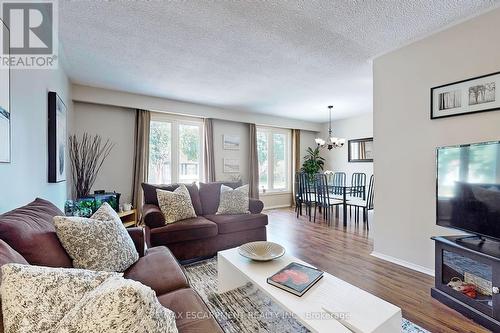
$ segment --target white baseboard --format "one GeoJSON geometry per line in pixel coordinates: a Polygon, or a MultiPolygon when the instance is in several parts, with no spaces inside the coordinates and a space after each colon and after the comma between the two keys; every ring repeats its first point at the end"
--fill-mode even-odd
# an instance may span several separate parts
{"type": "Polygon", "coordinates": [[[431,276],[435,276],[435,273],[433,269],[429,269],[429,268],[408,262],[394,257],[379,253],[375,252],[372,252],[371,255],[380,259],[388,261],[407,268],[426,274],[431,276]]]}
{"type": "Polygon", "coordinates": [[[286,208],[293,207],[289,204],[284,204],[286,205],[278,205],[274,206],[264,207],[264,210],[268,210],[282,208],[286,208]]]}

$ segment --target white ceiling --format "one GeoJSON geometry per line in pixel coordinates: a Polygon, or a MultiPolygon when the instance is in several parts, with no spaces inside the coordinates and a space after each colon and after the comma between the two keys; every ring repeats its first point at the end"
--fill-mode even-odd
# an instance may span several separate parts
{"type": "Polygon", "coordinates": [[[372,110],[372,76],[370,59],[453,23],[496,6],[499,0],[398,0],[248,1],[188,1],[115,2],[93,1],[59,1],[60,36],[67,60],[68,74],[74,83],[224,107],[230,109],[248,111],[319,122],[328,120],[327,104],[335,105],[334,118],[344,118],[372,110]]]}

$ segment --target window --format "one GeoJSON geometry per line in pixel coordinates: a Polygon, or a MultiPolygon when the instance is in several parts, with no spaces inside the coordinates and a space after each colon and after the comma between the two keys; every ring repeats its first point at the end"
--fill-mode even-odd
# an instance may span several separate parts
{"type": "Polygon", "coordinates": [[[148,182],[156,184],[185,183],[199,182],[202,178],[202,156],[201,152],[202,144],[203,127],[201,121],[196,118],[180,117],[171,116],[163,114],[153,114],[150,127],[149,169],[148,182]]]}
{"type": "Polygon", "coordinates": [[[289,130],[274,128],[262,127],[258,127],[257,132],[257,144],[259,172],[259,188],[261,192],[264,190],[269,192],[284,191],[289,191],[290,177],[291,157],[290,139],[291,135],[289,130]]]}

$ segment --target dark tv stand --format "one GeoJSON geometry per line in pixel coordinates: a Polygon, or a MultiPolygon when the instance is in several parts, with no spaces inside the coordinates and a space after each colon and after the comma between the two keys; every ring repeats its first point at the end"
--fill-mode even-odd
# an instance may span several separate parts
{"type": "Polygon", "coordinates": [[[478,236],[449,236],[445,237],[431,237],[435,242],[435,287],[431,289],[432,297],[463,314],[494,332],[500,332],[500,243],[495,241],[478,236]],[[459,278],[464,281],[477,285],[478,292],[477,297],[473,298],[453,289],[447,285],[452,278],[459,278]]]}

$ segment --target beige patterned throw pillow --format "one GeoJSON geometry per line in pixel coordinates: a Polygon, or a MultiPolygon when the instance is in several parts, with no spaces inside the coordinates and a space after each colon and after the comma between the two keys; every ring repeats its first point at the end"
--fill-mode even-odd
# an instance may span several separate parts
{"type": "Polygon", "coordinates": [[[73,266],[76,268],[81,268],[93,270],[117,272],[123,272],[139,259],[139,255],[131,238],[116,212],[111,207],[108,203],[104,203],[90,218],[54,216],[54,223],[57,235],[66,251],[73,260],[73,266]]]}
{"type": "Polygon", "coordinates": [[[94,290],[86,295],[59,323],[54,330],[58,333],[93,333],[97,332],[116,333],[177,333],[175,314],[160,304],[154,291],[141,283],[116,277],[107,280],[94,290]]]}
{"type": "Polygon", "coordinates": [[[185,185],[181,185],[172,192],[158,189],[156,189],[159,206],[164,216],[166,225],[175,222],[186,219],[196,217],[196,215],[191,199],[188,189],[185,185]]]}
{"type": "Polygon", "coordinates": [[[2,302],[3,321],[5,333],[10,333],[25,332],[23,333],[51,332],[56,324],[82,299],[85,294],[95,289],[107,279],[113,276],[121,277],[121,274],[114,273],[62,268],[53,268],[16,264],[7,264],[1,267],[2,279],[0,290],[2,302]]]}
{"type": "Polygon", "coordinates": [[[220,200],[218,209],[219,210],[215,213],[220,215],[225,214],[227,215],[232,214],[249,214],[249,189],[248,185],[244,185],[233,190],[232,188],[222,184],[220,192],[220,200]]]}
{"type": "Polygon", "coordinates": [[[95,333],[99,332],[114,333],[177,333],[174,313],[161,305],[152,289],[135,281],[124,279],[122,274],[75,269],[53,268],[15,264],[7,264],[1,267],[2,279],[0,290],[2,301],[3,322],[6,333],[95,333]]]}

